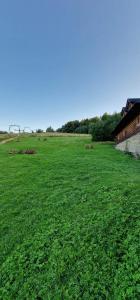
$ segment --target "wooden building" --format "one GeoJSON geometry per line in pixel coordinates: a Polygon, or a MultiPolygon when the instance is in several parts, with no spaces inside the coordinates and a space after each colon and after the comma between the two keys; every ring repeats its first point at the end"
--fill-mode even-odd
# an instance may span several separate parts
{"type": "Polygon", "coordinates": [[[117,148],[121,150],[131,152],[135,152],[140,153],[140,98],[133,98],[127,100],[126,105],[122,110],[122,118],[121,120],[115,129],[113,133],[115,137],[115,140],[117,144],[117,148]],[[133,151],[130,150],[133,149],[133,151]]]}
{"type": "Polygon", "coordinates": [[[121,120],[115,129],[113,133],[115,136],[116,142],[119,143],[135,134],[139,131],[140,131],[140,99],[128,99],[125,107],[123,107],[122,112],[122,118],[121,120]]]}

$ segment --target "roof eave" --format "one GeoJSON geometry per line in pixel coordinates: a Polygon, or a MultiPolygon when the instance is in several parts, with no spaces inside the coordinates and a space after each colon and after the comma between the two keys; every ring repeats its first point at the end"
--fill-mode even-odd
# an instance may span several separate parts
{"type": "Polygon", "coordinates": [[[121,120],[112,133],[114,136],[120,132],[130,121],[131,119],[132,121],[135,117],[136,116],[139,114],[140,110],[140,103],[135,103],[133,107],[132,105],[132,107],[128,112],[121,120]]]}

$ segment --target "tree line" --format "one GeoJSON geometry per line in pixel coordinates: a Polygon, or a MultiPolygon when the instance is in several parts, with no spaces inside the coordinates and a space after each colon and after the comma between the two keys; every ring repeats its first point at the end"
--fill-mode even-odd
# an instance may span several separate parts
{"type": "Polygon", "coordinates": [[[119,113],[107,114],[109,113],[104,113],[102,116],[98,117],[98,116],[91,118],[84,119],[80,121],[76,120],[72,121],[70,121],[65,124],[60,128],[57,129],[57,132],[70,133],[90,134],[92,135],[92,139],[95,141],[108,141],[113,140],[113,137],[112,132],[115,128],[116,126],[119,122],[121,118],[121,114],[119,113]]]}

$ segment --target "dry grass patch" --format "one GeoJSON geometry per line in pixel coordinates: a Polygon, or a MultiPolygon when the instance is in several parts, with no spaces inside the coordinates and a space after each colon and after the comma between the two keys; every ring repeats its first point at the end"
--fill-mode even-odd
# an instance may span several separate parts
{"type": "Polygon", "coordinates": [[[86,144],[85,147],[85,149],[93,149],[94,147],[94,145],[92,144],[86,144]]]}

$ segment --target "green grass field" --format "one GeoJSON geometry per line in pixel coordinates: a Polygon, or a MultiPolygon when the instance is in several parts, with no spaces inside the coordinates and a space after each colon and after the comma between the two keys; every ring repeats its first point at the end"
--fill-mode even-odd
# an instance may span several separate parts
{"type": "Polygon", "coordinates": [[[140,185],[140,160],[137,160],[114,149],[113,144],[95,144],[94,149],[86,150],[84,145],[91,142],[89,137],[49,137],[45,140],[37,137],[21,138],[20,142],[14,141],[0,146],[0,206],[1,210],[0,225],[0,244],[1,282],[0,299],[4,300],[27,299],[38,300],[85,299],[108,300],[139,299],[140,287],[138,283],[140,277],[138,273],[139,251],[139,229],[140,185]],[[34,155],[12,155],[8,154],[9,149],[25,149],[33,148],[38,152],[34,155]]]}

